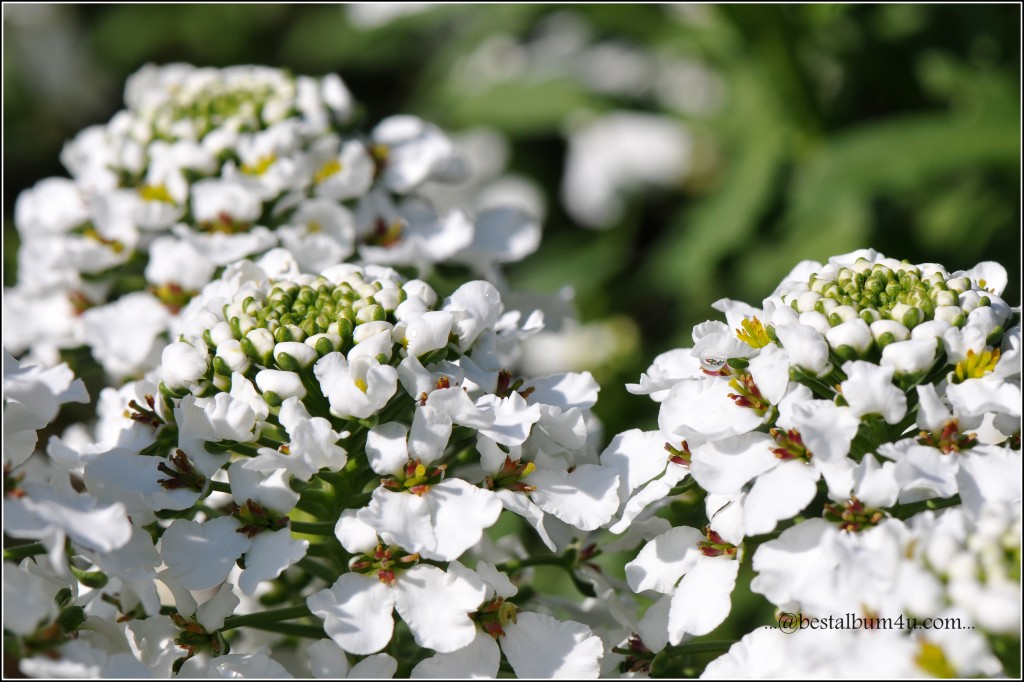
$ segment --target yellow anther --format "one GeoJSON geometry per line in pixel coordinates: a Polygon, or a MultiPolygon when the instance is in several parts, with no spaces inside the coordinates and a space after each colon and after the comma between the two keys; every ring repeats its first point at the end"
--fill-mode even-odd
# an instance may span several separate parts
{"type": "Polygon", "coordinates": [[[528,476],[536,470],[536,466],[534,462],[528,462],[524,467],[521,476],[524,477],[528,476]]]}
{"type": "Polygon", "coordinates": [[[420,478],[426,476],[426,468],[422,463],[416,465],[415,472],[415,477],[420,478]]]}
{"type": "Polygon", "coordinates": [[[987,349],[977,355],[973,350],[968,350],[965,359],[961,361],[956,365],[955,372],[955,379],[954,383],[960,383],[972,378],[980,378],[989,372],[993,371],[1000,357],[1000,349],[997,348],[992,350],[987,349]]]}
{"type": "Polygon", "coordinates": [[[332,159],[324,164],[314,175],[314,181],[319,184],[338,172],[342,169],[342,165],[338,159],[332,159]]]}
{"type": "Polygon", "coordinates": [[[368,387],[366,381],[363,379],[356,378],[354,382],[355,386],[360,390],[365,393],[368,387]]]}
{"type": "Polygon", "coordinates": [[[517,619],[517,609],[516,605],[508,601],[503,601],[498,610],[498,618],[501,625],[505,626],[516,623],[517,619]]]}
{"type": "Polygon", "coordinates": [[[254,164],[244,164],[240,167],[241,172],[250,175],[261,175],[267,171],[269,167],[275,163],[277,159],[276,154],[272,153],[258,159],[254,164]]]}
{"type": "Polygon", "coordinates": [[[946,657],[942,649],[938,645],[925,641],[921,641],[920,650],[914,660],[921,669],[935,677],[948,679],[958,677],[957,673],[946,657]]]}
{"type": "Polygon", "coordinates": [[[750,319],[744,319],[741,323],[742,329],[736,329],[737,338],[754,348],[761,348],[766,346],[772,342],[767,334],[763,324],[759,321],[757,317],[750,319]]]}
{"type": "Polygon", "coordinates": [[[138,193],[144,201],[158,201],[171,204],[175,203],[165,185],[161,184],[157,185],[142,184],[138,189],[138,193]]]}
{"type": "Polygon", "coordinates": [[[319,221],[313,220],[307,224],[307,233],[310,234],[318,233],[322,232],[323,228],[319,221]]]}

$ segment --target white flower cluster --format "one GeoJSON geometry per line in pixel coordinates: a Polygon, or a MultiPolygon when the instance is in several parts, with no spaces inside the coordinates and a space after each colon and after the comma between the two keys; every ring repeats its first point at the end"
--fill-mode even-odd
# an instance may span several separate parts
{"type": "Polygon", "coordinates": [[[540,227],[535,217],[515,206],[439,207],[428,198],[427,185],[461,180],[471,171],[451,140],[435,126],[408,114],[385,118],[367,132],[358,129],[358,106],[339,77],[306,78],[268,67],[245,66],[217,69],[176,64],[145,67],[128,79],[125,108],[107,124],[89,127],[66,145],[61,158],[71,177],[45,179],[18,197],[14,219],[21,241],[18,285],[4,294],[9,309],[22,323],[4,327],[4,346],[17,355],[28,349],[51,363],[56,349],[87,345],[113,379],[136,378],[159,362],[163,334],[177,311],[224,267],[241,258],[259,255],[279,245],[289,249],[304,272],[316,272],[347,259],[425,270],[438,261],[461,263],[487,275],[495,264],[520,259],[536,248],[540,227]]]}
{"type": "MultiPolygon", "coordinates": [[[[599,388],[587,372],[522,378],[513,374],[520,341],[543,328],[542,317],[505,310],[498,290],[486,281],[468,282],[442,301],[423,280],[406,281],[388,267],[342,264],[304,275],[292,253],[275,248],[258,261],[232,264],[189,303],[178,320],[180,340],[164,348],[161,367],[151,378],[104,391],[97,441],[52,438],[48,452],[60,463],[65,482],[70,470],[85,482],[80,514],[110,513],[109,520],[73,519],[92,529],[89,538],[72,536],[77,574],[104,575],[89,598],[67,596],[87,624],[102,621],[107,642],[86,638],[41,640],[55,609],[23,622],[18,633],[32,674],[56,674],[60,666],[103,671],[125,652],[133,676],[266,673],[281,667],[247,635],[245,655],[227,653],[239,641],[226,633],[251,618],[267,618],[260,600],[284,589],[287,618],[322,619],[322,625],[292,625],[328,635],[307,649],[314,675],[395,674],[396,660],[382,652],[396,633],[395,610],[417,646],[431,650],[412,671],[414,675],[497,675],[502,656],[519,676],[597,677],[605,645],[586,625],[532,610],[501,567],[489,562],[484,533],[507,510],[523,517],[552,549],[608,522],[618,505],[618,477],[597,463],[591,410],[599,388]],[[351,669],[345,653],[370,657],[351,669]],[[47,666],[46,655],[59,649],[60,662],[47,666]]],[[[66,567],[61,536],[59,568],[66,567]]],[[[54,520],[37,524],[53,533],[54,520]]],[[[41,538],[26,531],[15,537],[41,538]]]]}
{"type": "Polygon", "coordinates": [[[701,529],[681,525],[654,537],[625,568],[630,588],[657,597],[638,625],[632,647],[647,655],[711,632],[727,618],[740,563],[749,557],[755,574],[750,587],[784,612],[819,618],[856,614],[864,618],[955,618],[965,631],[799,633],[794,637],[774,629],[757,629],[707,668],[707,676],[888,674],[997,675],[1003,671],[982,634],[1019,636],[1021,480],[1021,316],[1000,299],[1007,273],[994,262],[951,274],[938,264],[911,265],[865,249],[820,263],[802,262],[758,308],[729,299],[716,303],[729,322],[708,321],[693,328],[694,346],[663,353],[630,390],[660,402],[659,430],[621,433],[601,456],[602,463],[618,473],[628,500],[610,530],[621,532],[684,492],[703,492],[708,524],[701,529]],[[929,510],[961,505],[937,515],[929,510]]]}

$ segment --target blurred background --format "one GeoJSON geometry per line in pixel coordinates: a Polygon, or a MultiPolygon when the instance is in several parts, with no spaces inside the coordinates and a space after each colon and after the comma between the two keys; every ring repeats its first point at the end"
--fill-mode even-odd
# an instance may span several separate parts
{"type": "Polygon", "coordinates": [[[691,325],[717,315],[708,306],[721,296],[759,302],[800,259],[818,259],[868,246],[900,259],[966,268],[983,259],[1001,260],[1010,272],[1007,301],[1020,303],[1020,9],[1013,5],[741,5],[439,5],[413,3],[352,5],[4,5],[4,284],[12,285],[17,242],[11,219],[17,194],[49,175],[67,176],[58,159],[62,144],[87,125],[106,122],[121,106],[125,78],[145,63],[184,61],[199,65],[267,64],[314,76],[337,71],[366,110],[367,124],[399,112],[418,114],[456,135],[474,162],[480,187],[498,178],[517,187],[544,215],[545,236],[539,252],[508,269],[510,282],[519,291],[556,295],[579,310],[579,323],[565,326],[563,336],[538,339],[526,360],[540,373],[549,367],[593,370],[603,387],[597,408],[608,433],[656,423],[657,405],[625,391],[658,353],[689,343],[691,325]]]}

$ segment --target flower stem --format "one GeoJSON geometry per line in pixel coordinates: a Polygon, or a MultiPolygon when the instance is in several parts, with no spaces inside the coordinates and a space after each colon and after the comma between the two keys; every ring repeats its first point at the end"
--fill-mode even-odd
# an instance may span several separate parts
{"type": "Polygon", "coordinates": [[[233,629],[245,626],[255,627],[287,620],[311,616],[312,614],[307,605],[303,604],[297,606],[274,609],[246,615],[230,616],[225,619],[222,631],[233,629]]]}
{"type": "Polygon", "coordinates": [[[40,543],[29,543],[9,548],[3,549],[3,557],[5,561],[17,561],[29,557],[47,553],[47,548],[40,543]]]}
{"type": "Polygon", "coordinates": [[[291,529],[294,533],[323,536],[335,536],[335,523],[329,522],[309,522],[291,521],[290,525],[291,529]]]}
{"type": "Polygon", "coordinates": [[[892,516],[901,520],[906,519],[922,511],[929,510],[938,510],[958,505],[962,502],[958,494],[948,498],[934,498],[927,500],[899,505],[894,506],[890,511],[892,516]]]}
{"type": "Polygon", "coordinates": [[[288,635],[313,639],[326,639],[328,636],[325,632],[322,626],[290,623],[261,623],[248,626],[256,629],[288,635]]]}
{"type": "Polygon", "coordinates": [[[295,565],[305,571],[318,577],[332,585],[337,580],[338,574],[328,567],[307,557],[305,557],[297,562],[295,565]]]}
{"type": "Polygon", "coordinates": [[[508,573],[518,571],[526,567],[542,565],[550,565],[563,567],[566,566],[566,558],[559,556],[538,556],[521,559],[516,559],[497,565],[498,570],[508,573]]]}

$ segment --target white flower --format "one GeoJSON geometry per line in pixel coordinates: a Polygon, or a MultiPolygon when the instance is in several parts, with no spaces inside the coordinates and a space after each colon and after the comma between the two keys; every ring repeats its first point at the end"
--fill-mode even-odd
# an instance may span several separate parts
{"type": "Polygon", "coordinates": [[[156,366],[162,347],[157,338],[167,329],[169,315],[167,309],[154,297],[148,293],[136,292],[127,295],[108,305],[91,308],[82,314],[84,340],[91,346],[93,354],[109,374],[120,379],[141,373],[156,366]]]}
{"type": "MultiPolygon", "coordinates": [[[[501,503],[493,493],[455,478],[436,480],[443,474],[430,468],[431,458],[412,460],[409,455],[412,448],[412,434],[407,445],[404,427],[393,422],[373,428],[367,438],[366,450],[371,467],[379,474],[393,477],[393,483],[376,489],[368,506],[358,512],[357,518],[374,529],[387,542],[430,559],[451,561],[480,541],[483,531],[496,521],[501,511],[501,503]]],[[[433,454],[438,457],[444,449],[432,448],[433,454]]],[[[421,455],[427,455],[427,451],[421,448],[421,455]]]]}
{"type": "Polygon", "coordinates": [[[374,143],[385,148],[386,160],[381,180],[390,190],[399,193],[408,193],[426,180],[434,178],[442,179],[453,170],[457,163],[456,149],[450,139],[435,126],[413,116],[401,115],[386,118],[373,129],[372,136],[374,143]]]}
{"type": "Polygon", "coordinates": [[[689,171],[693,143],[688,130],[678,121],[668,117],[642,113],[619,111],[573,130],[569,140],[569,151],[561,191],[562,201],[571,216],[584,226],[600,228],[616,224],[625,208],[624,194],[636,188],[647,186],[670,186],[680,181],[689,171]]]}
{"type": "Polygon", "coordinates": [[[852,361],[844,364],[842,369],[848,378],[840,384],[843,397],[854,414],[859,417],[871,414],[881,415],[888,424],[897,424],[903,417],[908,409],[904,392],[891,383],[893,378],[894,371],[892,367],[883,367],[863,361],[852,361]]]}
{"type": "Polygon", "coordinates": [[[324,394],[329,400],[332,414],[343,419],[354,418],[358,419],[367,418],[382,408],[396,392],[398,376],[396,368],[389,365],[382,365],[372,358],[363,356],[348,360],[340,352],[332,352],[319,359],[314,366],[314,372],[324,394]]]}
{"type": "Polygon", "coordinates": [[[635,560],[626,565],[626,575],[630,588],[637,592],[649,590],[672,595],[667,625],[670,644],[678,644],[685,635],[703,635],[709,633],[727,617],[731,607],[731,594],[740,564],[734,557],[736,549],[713,534],[706,536],[698,530],[684,526],[675,528],[655,538],[642,549],[635,560]]]}
{"type": "Polygon", "coordinates": [[[306,654],[310,661],[311,673],[314,678],[327,679],[336,679],[344,677],[355,679],[392,679],[399,664],[390,654],[377,654],[369,656],[351,667],[343,650],[331,640],[320,639],[306,647],[306,654]]]}
{"type": "Polygon", "coordinates": [[[409,627],[418,645],[444,652],[460,649],[473,641],[477,628],[469,616],[484,599],[484,584],[468,570],[446,572],[430,565],[417,565],[406,571],[396,574],[392,582],[384,583],[375,576],[349,572],[339,577],[332,587],[315,593],[307,598],[310,611],[324,619],[325,632],[345,651],[356,654],[371,654],[386,646],[391,639],[394,625],[391,611],[396,610],[409,627]]]}
{"type": "Polygon", "coordinates": [[[33,365],[23,365],[4,350],[3,358],[4,437],[3,458],[5,466],[16,467],[23,463],[34,451],[37,440],[37,432],[56,418],[60,405],[69,402],[88,402],[89,398],[82,380],[76,378],[65,363],[49,369],[33,365]]]}

